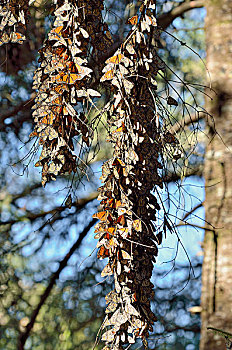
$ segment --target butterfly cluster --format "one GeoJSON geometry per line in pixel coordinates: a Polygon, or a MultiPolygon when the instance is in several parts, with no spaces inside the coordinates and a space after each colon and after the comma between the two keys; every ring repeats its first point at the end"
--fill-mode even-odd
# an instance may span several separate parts
{"type": "MultiPolygon", "coordinates": [[[[157,232],[155,222],[157,212],[160,208],[156,197],[152,192],[155,187],[163,188],[162,163],[164,149],[167,144],[176,144],[176,138],[169,132],[164,131],[160,126],[156,103],[157,73],[165,67],[158,56],[154,41],[159,35],[154,14],[155,6],[153,0],[145,0],[141,6],[139,15],[128,19],[131,29],[125,41],[115,53],[103,63],[103,58],[107,53],[112,40],[108,27],[102,20],[103,0],[54,0],[55,9],[53,26],[40,50],[39,67],[35,72],[33,87],[36,91],[36,96],[33,115],[35,127],[30,136],[37,137],[42,148],[41,154],[36,166],[42,166],[42,184],[44,185],[50,180],[54,180],[60,175],[77,171],[79,165],[74,141],[79,140],[80,147],[90,147],[94,132],[89,116],[91,107],[94,103],[93,99],[102,95],[93,88],[99,81],[99,70],[102,69],[101,84],[109,87],[114,97],[105,108],[109,117],[108,121],[111,131],[107,140],[114,145],[113,157],[102,165],[102,185],[99,189],[99,198],[102,210],[93,215],[100,220],[95,227],[99,259],[108,258],[108,262],[101,273],[102,277],[114,276],[115,289],[106,296],[107,305],[105,318],[102,325],[102,340],[106,342],[104,350],[121,350],[141,338],[147,348],[147,338],[156,319],[151,309],[151,300],[154,295],[151,279],[153,267],[158,253],[158,246],[162,241],[162,232],[157,232]]],[[[169,104],[174,105],[174,101],[169,99],[169,104]]]]}
{"type": "Polygon", "coordinates": [[[27,16],[28,6],[29,5],[28,0],[1,0],[0,3],[0,46],[4,44],[10,43],[17,43],[22,44],[26,38],[23,33],[26,28],[26,20],[27,16]]]}
{"type": "Polygon", "coordinates": [[[38,92],[35,101],[33,116],[36,126],[30,137],[37,136],[42,147],[42,151],[36,166],[42,166],[42,184],[45,185],[50,179],[55,180],[57,176],[66,173],[76,172],[77,168],[77,157],[74,152],[74,147],[73,138],[77,136],[82,136],[82,142],[89,146],[93,137],[93,130],[88,124],[88,112],[87,108],[82,108],[91,104],[93,98],[102,96],[99,92],[90,88],[91,79],[93,79],[93,70],[88,67],[87,57],[91,45],[93,51],[96,52],[97,43],[92,33],[99,32],[104,33],[102,22],[98,17],[101,11],[103,5],[101,0],[85,1],[87,0],[71,1],[58,2],[57,7],[54,13],[55,19],[51,30],[43,46],[40,50],[40,67],[35,71],[33,88],[38,92]]]}
{"type": "Polygon", "coordinates": [[[155,80],[158,70],[163,68],[157,57],[154,46],[150,46],[151,37],[157,29],[156,22],[153,12],[155,8],[153,1],[144,1],[140,9],[140,16],[135,16],[128,20],[132,28],[126,40],[113,56],[106,61],[101,81],[110,84],[114,87],[114,100],[109,106],[110,123],[112,131],[108,139],[114,146],[114,153],[112,158],[103,164],[101,177],[103,184],[99,189],[99,198],[102,210],[93,216],[101,220],[95,227],[99,260],[108,257],[109,261],[102,272],[102,276],[114,276],[115,289],[106,296],[107,307],[102,329],[106,329],[101,338],[107,343],[103,350],[123,350],[124,346],[135,343],[139,336],[147,348],[148,332],[153,330],[153,324],[157,319],[151,310],[150,303],[154,295],[153,286],[150,280],[158,251],[157,245],[162,242],[162,234],[155,234],[155,228],[156,212],[160,209],[157,199],[151,192],[155,186],[163,188],[163,180],[161,174],[162,165],[159,160],[162,159],[163,145],[160,128],[157,120],[155,100],[156,81],[155,80]]]}

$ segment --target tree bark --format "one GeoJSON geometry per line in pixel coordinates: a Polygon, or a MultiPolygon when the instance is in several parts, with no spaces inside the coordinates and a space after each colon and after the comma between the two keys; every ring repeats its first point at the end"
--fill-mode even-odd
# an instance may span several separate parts
{"type": "Polygon", "coordinates": [[[215,327],[231,333],[232,329],[232,0],[206,0],[207,15],[205,25],[207,53],[207,65],[211,76],[212,86],[216,93],[211,93],[213,101],[206,101],[206,109],[213,115],[215,124],[208,122],[209,142],[206,149],[205,166],[204,172],[206,184],[206,199],[205,203],[206,221],[214,226],[214,230],[205,232],[204,247],[204,259],[202,277],[202,325],[200,350],[220,350],[225,349],[225,341],[222,336],[217,335],[211,331],[207,330],[207,327],[215,327]]]}

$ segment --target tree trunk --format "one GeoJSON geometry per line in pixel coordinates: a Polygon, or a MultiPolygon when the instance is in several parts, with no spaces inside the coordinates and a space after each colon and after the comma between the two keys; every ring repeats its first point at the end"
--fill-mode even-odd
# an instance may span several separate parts
{"type": "Polygon", "coordinates": [[[209,141],[206,151],[205,166],[206,196],[206,222],[213,225],[212,231],[206,231],[204,242],[204,259],[202,277],[202,326],[200,350],[220,350],[225,349],[225,341],[222,336],[216,335],[206,328],[210,326],[232,333],[232,0],[206,0],[206,7],[207,13],[205,26],[207,51],[207,66],[211,76],[212,86],[216,93],[212,93],[213,101],[206,101],[206,108],[214,117],[215,126],[208,119],[209,141]]]}

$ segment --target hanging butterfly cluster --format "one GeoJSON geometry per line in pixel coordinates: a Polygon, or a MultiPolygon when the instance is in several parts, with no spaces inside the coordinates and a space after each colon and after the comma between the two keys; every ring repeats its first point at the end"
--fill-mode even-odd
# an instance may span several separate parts
{"type": "Polygon", "coordinates": [[[80,135],[82,136],[82,142],[89,146],[93,137],[93,131],[88,124],[88,111],[87,106],[92,103],[92,98],[102,96],[99,92],[88,88],[94,72],[87,65],[87,56],[91,44],[93,53],[98,45],[92,33],[105,33],[101,19],[102,0],[90,0],[68,1],[58,2],[53,27],[48,36],[40,52],[40,58],[41,66],[35,71],[33,88],[37,91],[33,115],[36,126],[30,137],[37,136],[42,147],[42,151],[36,166],[42,166],[42,184],[45,185],[50,179],[55,180],[58,175],[77,171],[77,157],[74,153],[73,137],[80,135]],[[81,111],[74,108],[80,101],[86,108],[80,107],[81,111]]]}
{"type": "Polygon", "coordinates": [[[136,338],[141,337],[146,348],[148,332],[152,330],[156,318],[151,310],[150,302],[154,295],[153,286],[150,280],[158,251],[157,246],[162,240],[162,233],[155,234],[155,222],[156,211],[160,209],[157,199],[151,192],[155,186],[163,187],[163,181],[160,173],[162,166],[158,159],[162,158],[163,144],[156,109],[155,95],[156,85],[155,78],[158,72],[163,66],[156,53],[152,40],[157,29],[156,20],[153,14],[155,6],[152,0],[146,0],[140,9],[140,16],[135,16],[128,20],[132,28],[126,40],[119,50],[110,58],[106,61],[106,65],[103,70],[102,82],[109,82],[114,88],[114,97],[113,102],[110,106],[110,122],[115,129],[110,135],[109,139],[114,145],[114,153],[112,159],[104,163],[102,167],[102,176],[103,186],[99,188],[102,211],[93,215],[101,221],[95,226],[99,260],[108,257],[109,261],[102,272],[102,277],[114,275],[115,289],[106,296],[107,307],[105,319],[101,328],[106,329],[101,339],[107,343],[103,350],[123,350],[124,346],[136,343],[136,338]]]}
{"type": "Polygon", "coordinates": [[[17,43],[22,44],[26,38],[23,34],[26,28],[26,22],[28,7],[29,3],[28,0],[1,0],[0,3],[0,46],[7,43],[17,43]]]}
{"type": "MultiPolygon", "coordinates": [[[[145,0],[140,9],[140,15],[129,19],[132,28],[125,41],[112,57],[106,60],[106,64],[100,81],[109,86],[114,95],[113,101],[108,105],[109,123],[112,130],[108,140],[114,144],[113,158],[103,164],[102,171],[103,186],[99,188],[102,210],[93,216],[101,220],[95,227],[98,251],[98,258],[102,259],[106,257],[110,260],[102,272],[102,277],[113,275],[116,288],[106,296],[106,316],[102,326],[105,331],[101,338],[106,342],[105,350],[123,350],[125,345],[134,344],[139,336],[147,348],[148,331],[152,331],[156,318],[151,309],[150,303],[154,295],[153,286],[150,280],[158,251],[157,245],[162,242],[162,233],[155,234],[156,211],[160,209],[156,196],[150,192],[157,186],[163,188],[162,168],[161,161],[165,144],[177,142],[174,136],[161,130],[156,109],[156,74],[164,67],[156,52],[153,40],[158,34],[154,13],[155,5],[153,0],[145,0]]],[[[36,166],[42,166],[42,185],[60,175],[77,171],[78,162],[74,147],[74,137],[80,136],[88,148],[92,144],[93,130],[88,119],[89,109],[93,98],[101,96],[99,92],[91,89],[98,78],[98,70],[103,64],[102,60],[112,42],[107,25],[103,23],[101,13],[103,6],[103,0],[53,0],[56,7],[54,24],[40,52],[40,67],[35,71],[33,88],[37,91],[33,115],[36,125],[30,136],[37,136],[42,147],[42,151],[36,166]]]]}

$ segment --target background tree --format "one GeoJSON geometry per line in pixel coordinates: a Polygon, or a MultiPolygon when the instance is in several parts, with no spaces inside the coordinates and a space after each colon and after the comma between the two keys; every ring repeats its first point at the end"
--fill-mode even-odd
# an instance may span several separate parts
{"type": "Polygon", "coordinates": [[[232,2],[226,1],[206,1],[206,7],[207,13],[205,26],[206,30],[207,65],[210,72],[214,91],[211,95],[213,99],[212,101],[206,100],[207,109],[214,117],[215,125],[208,121],[208,142],[206,150],[204,174],[206,183],[206,199],[205,203],[206,213],[206,221],[211,223],[216,229],[206,230],[204,242],[204,259],[202,281],[202,320],[201,349],[221,349],[224,345],[224,341],[223,337],[207,330],[207,327],[212,326],[230,332],[232,331],[232,316],[231,309],[232,305],[231,282],[232,265],[230,257],[230,248],[232,244],[231,225],[232,216],[231,211],[232,206],[230,189],[231,187],[230,181],[231,177],[230,171],[231,167],[231,121],[232,99],[231,89],[232,85],[232,54],[230,48],[232,24],[232,2]]]}

